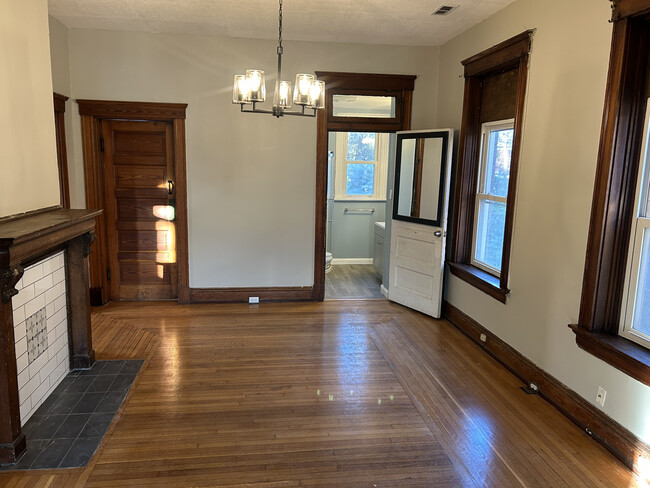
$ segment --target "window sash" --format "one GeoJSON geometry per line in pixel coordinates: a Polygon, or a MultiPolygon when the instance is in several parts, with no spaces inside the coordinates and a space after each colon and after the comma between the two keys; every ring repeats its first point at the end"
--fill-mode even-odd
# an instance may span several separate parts
{"type": "Polygon", "coordinates": [[[638,297],[639,286],[643,286],[645,279],[645,273],[650,273],[650,263],[644,271],[641,268],[642,261],[650,262],[650,256],[645,255],[645,253],[650,254],[650,245],[646,242],[644,247],[644,241],[650,241],[650,219],[646,218],[638,218],[636,224],[633,239],[633,251],[629,273],[625,305],[623,308],[623,320],[621,326],[620,335],[626,338],[636,342],[646,347],[650,347],[650,336],[634,328],[636,321],[638,310],[636,306],[636,301],[638,297]]]}
{"type": "Polygon", "coordinates": [[[386,200],[387,166],[389,140],[389,135],[385,133],[375,133],[375,161],[350,161],[347,159],[348,149],[348,132],[336,132],[335,176],[334,179],[335,200],[351,200],[355,201],[364,200],[386,200]],[[356,164],[374,164],[374,191],[372,195],[353,195],[347,194],[347,182],[348,166],[356,164]]]}
{"type": "Polygon", "coordinates": [[[482,201],[490,201],[507,205],[507,196],[503,197],[485,192],[486,188],[487,178],[489,147],[489,140],[492,132],[503,130],[514,129],[514,119],[507,119],[498,121],[483,123],[481,129],[481,142],[479,168],[474,212],[472,244],[471,259],[470,263],[475,266],[497,277],[501,276],[501,268],[496,268],[477,259],[478,234],[479,226],[479,214],[482,201]]]}
{"type": "MultiPolygon", "coordinates": [[[[641,275],[646,272],[650,272],[650,268],[642,271],[641,266],[644,255],[644,238],[650,240],[650,109],[646,108],[643,144],[640,156],[639,174],[634,205],[636,217],[633,229],[631,233],[628,255],[628,267],[625,280],[625,292],[621,309],[621,319],[619,327],[619,335],[650,348],[650,336],[634,328],[635,322],[635,315],[637,311],[636,302],[639,286],[643,286],[644,281],[641,275]]],[[[646,107],[650,107],[650,98],[646,102],[646,107]]]]}

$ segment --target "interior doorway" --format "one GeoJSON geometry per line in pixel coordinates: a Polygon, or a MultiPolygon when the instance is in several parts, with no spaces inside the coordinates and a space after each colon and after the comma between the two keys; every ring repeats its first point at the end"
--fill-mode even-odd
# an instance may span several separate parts
{"type": "Polygon", "coordinates": [[[325,276],[325,299],[361,299],[384,298],[381,289],[384,263],[383,255],[388,189],[389,155],[394,138],[393,133],[371,132],[350,131],[328,133],[328,183],[325,276]]]}
{"type": "Polygon", "coordinates": [[[187,233],[187,204],[185,166],[185,131],[184,124],[186,104],[174,104],[78,100],[81,115],[87,207],[104,210],[96,225],[97,241],[94,252],[90,254],[91,303],[96,306],[112,300],[145,300],[176,299],[183,304],[189,301],[187,233]]]}
{"type": "MultiPolygon", "coordinates": [[[[341,278],[353,287],[347,297],[352,298],[370,284],[384,279],[376,276],[374,262],[383,270],[383,262],[387,249],[385,237],[380,246],[375,246],[375,223],[383,221],[378,216],[383,215],[384,226],[390,228],[390,218],[386,214],[388,174],[384,173],[384,180],[377,182],[376,163],[362,160],[351,161],[341,153],[338,159],[340,163],[346,161],[345,168],[339,170],[339,194],[346,190],[348,170],[354,176],[351,191],[361,193],[352,197],[360,201],[344,200],[342,205],[336,205],[336,181],[329,172],[336,163],[335,138],[349,139],[350,135],[363,146],[376,146],[377,140],[387,134],[410,129],[412,95],[416,76],[361,73],[316,72],[317,78],[326,82],[326,108],[317,114],[317,157],[314,274],[314,300],[321,301],[326,297],[326,274],[326,270],[337,257],[328,248],[328,236],[335,236],[333,212],[342,212],[344,217],[346,207],[348,220],[342,220],[342,225],[357,229],[353,217],[361,217],[365,233],[373,236],[362,242],[371,250],[362,256],[366,261],[361,263],[349,262],[348,266],[367,266],[367,270],[348,268],[341,278]],[[379,191],[383,192],[383,202],[376,196],[379,191]],[[370,180],[375,183],[370,193],[370,180]],[[354,291],[354,282],[360,287],[354,291]]],[[[345,292],[337,293],[330,287],[328,298],[344,298],[345,292]]],[[[349,238],[351,234],[343,230],[343,236],[349,238]]],[[[389,144],[384,145],[390,153],[389,144]]],[[[334,245],[330,239],[329,246],[334,245]]]]}

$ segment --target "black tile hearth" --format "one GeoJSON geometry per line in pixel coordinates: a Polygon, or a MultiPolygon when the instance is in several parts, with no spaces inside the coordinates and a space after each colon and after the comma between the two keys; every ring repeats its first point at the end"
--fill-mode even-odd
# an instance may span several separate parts
{"type": "Polygon", "coordinates": [[[72,372],[65,378],[26,423],[22,429],[27,439],[27,448],[25,453],[16,464],[0,467],[0,471],[13,470],[67,468],[82,467],[86,465],[98,448],[116,413],[122,404],[142,365],[142,360],[96,361],[91,369],[72,372]]]}

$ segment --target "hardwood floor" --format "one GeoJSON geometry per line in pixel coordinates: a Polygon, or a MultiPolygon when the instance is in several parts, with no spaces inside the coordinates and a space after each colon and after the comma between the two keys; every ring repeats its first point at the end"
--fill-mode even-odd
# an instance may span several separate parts
{"type": "Polygon", "coordinates": [[[380,290],[380,287],[382,282],[381,277],[373,265],[333,265],[330,271],[326,274],[325,299],[357,299],[384,298],[380,290]]]}
{"type": "Polygon", "coordinates": [[[504,487],[628,488],[643,486],[629,470],[541,398],[522,393],[520,382],[445,321],[434,320],[384,300],[248,305],[241,304],[180,306],[168,303],[115,303],[93,311],[94,337],[98,359],[141,358],[147,359],[130,393],[96,455],[85,469],[0,473],[0,486],[17,488],[46,487],[286,487],[309,486],[354,487],[504,487]]]}

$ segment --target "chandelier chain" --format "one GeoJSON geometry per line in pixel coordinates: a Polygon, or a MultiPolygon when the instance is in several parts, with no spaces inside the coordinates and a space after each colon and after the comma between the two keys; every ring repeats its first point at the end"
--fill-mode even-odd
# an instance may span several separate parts
{"type": "Polygon", "coordinates": [[[282,5],[282,0],[279,0],[279,12],[278,33],[278,46],[280,51],[282,51],[282,22],[283,18],[282,5]]]}

